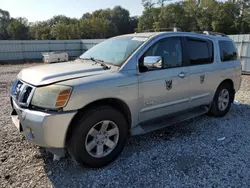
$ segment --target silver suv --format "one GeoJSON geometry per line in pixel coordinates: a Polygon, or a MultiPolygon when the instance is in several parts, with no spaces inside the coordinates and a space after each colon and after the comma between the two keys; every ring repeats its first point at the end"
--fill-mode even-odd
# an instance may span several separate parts
{"type": "Polygon", "coordinates": [[[208,113],[216,117],[221,117],[227,114],[234,99],[235,93],[240,88],[241,78],[241,64],[238,59],[234,43],[227,36],[209,32],[202,34],[182,32],[161,32],[157,33],[138,33],[120,36],[109,39],[93,47],[75,60],[70,62],[38,66],[21,70],[11,89],[12,119],[16,127],[23,132],[27,140],[32,143],[46,148],[53,153],[62,157],[66,149],[78,163],[93,167],[100,167],[108,164],[117,158],[122,151],[129,135],[135,135],[147,133],[196,116],[208,113]]]}

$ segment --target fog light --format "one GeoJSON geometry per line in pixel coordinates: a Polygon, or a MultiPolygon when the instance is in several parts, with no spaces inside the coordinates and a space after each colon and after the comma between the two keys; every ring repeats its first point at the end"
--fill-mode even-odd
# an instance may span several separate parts
{"type": "Polygon", "coordinates": [[[33,140],[34,138],[34,136],[31,128],[29,127],[25,129],[26,136],[29,140],[33,140]]]}

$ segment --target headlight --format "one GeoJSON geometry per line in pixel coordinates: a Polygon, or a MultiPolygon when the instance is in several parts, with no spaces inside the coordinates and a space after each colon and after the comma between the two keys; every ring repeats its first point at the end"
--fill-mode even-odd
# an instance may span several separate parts
{"type": "Polygon", "coordinates": [[[66,105],[71,93],[72,89],[73,88],[69,86],[57,85],[50,85],[52,86],[47,86],[39,88],[36,88],[36,89],[33,96],[31,104],[38,107],[49,109],[58,109],[63,107],[66,105]]]}

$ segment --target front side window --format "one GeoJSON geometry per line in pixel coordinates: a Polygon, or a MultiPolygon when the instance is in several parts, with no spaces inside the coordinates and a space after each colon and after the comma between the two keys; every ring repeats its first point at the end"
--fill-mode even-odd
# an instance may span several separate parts
{"type": "Polygon", "coordinates": [[[187,39],[187,49],[189,50],[190,64],[191,65],[199,65],[211,63],[213,62],[213,53],[212,42],[204,40],[194,39],[187,39]]]}
{"type": "Polygon", "coordinates": [[[173,38],[169,38],[161,40],[152,45],[144,54],[141,58],[139,62],[143,62],[143,58],[147,57],[148,56],[160,56],[162,59],[162,65],[158,67],[161,68],[171,68],[178,67],[182,66],[182,51],[181,40],[179,37],[175,37],[173,38]]]}
{"type": "Polygon", "coordinates": [[[234,42],[228,41],[219,41],[220,54],[221,60],[222,62],[229,61],[237,60],[237,52],[235,47],[233,43],[234,42]]]}
{"type": "Polygon", "coordinates": [[[80,56],[80,59],[88,59],[92,58],[104,61],[106,65],[107,64],[111,64],[117,66],[121,66],[134,51],[145,42],[148,38],[143,37],[139,37],[123,36],[124,37],[119,37],[113,38],[106,40],[103,42],[98,44],[90,49],[80,56]]]}

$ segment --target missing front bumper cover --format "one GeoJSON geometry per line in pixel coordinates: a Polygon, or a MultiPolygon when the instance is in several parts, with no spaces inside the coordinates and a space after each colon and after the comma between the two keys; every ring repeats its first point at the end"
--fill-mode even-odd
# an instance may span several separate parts
{"type": "Polygon", "coordinates": [[[23,131],[23,129],[20,122],[19,118],[16,111],[13,109],[13,111],[11,113],[12,122],[13,122],[17,129],[21,132],[23,131]]]}

